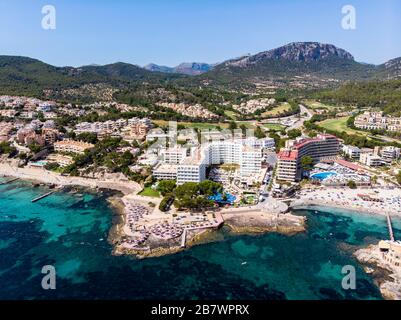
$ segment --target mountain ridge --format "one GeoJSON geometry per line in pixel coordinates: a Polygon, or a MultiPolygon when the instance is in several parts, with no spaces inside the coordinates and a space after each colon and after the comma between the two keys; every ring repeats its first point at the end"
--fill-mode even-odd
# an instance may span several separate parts
{"type": "Polygon", "coordinates": [[[260,52],[256,54],[243,57],[238,59],[230,60],[224,63],[226,65],[240,66],[241,67],[253,64],[267,59],[272,60],[304,61],[307,62],[316,61],[326,59],[331,56],[335,56],[340,58],[354,61],[354,57],[348,52],[331,44],[325,44],[317,42],[293,42],[286,45],[266,51],[260,52]]]}
{"type": "Polygon", "coordinates": [[[157,85],[168,83],[182,87],[189,86],[195,86],[224,87],[232,89],[237,89],[243,87],[256,86],[261,83],[274,84],[280,82],[283,87],[299,86],[300,81],[304,88],[311,86],[335,86],[346,81],[354,81],[382,79],[383,80],[401,77],[401,57],[392,59],[380,65],[375,65],[356,62],[352,54],[331,44],[324,44],[316,42],[295,42],[284,46],[255,54],[229,60],[216,65],[212,65],[200,63],[185,63],[175,67],[179,72],[162,72],[156,64],[151,65],[152,71],[129,63],[119,62],[103,65],[92,65],[77,67],[57,67],[33,58],[18,56],[0,56],[0,93],[39,92],[48,89],[61,90],[67,88],[75,88],[88,84],[105,84],[117,88],[147,83],[157,85]]]}

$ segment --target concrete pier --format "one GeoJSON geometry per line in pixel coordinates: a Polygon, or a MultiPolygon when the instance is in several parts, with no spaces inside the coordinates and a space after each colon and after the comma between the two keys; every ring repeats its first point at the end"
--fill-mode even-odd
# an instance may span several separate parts
{"type": "Polygon", "coordinates": [[[181,248],[185,248],[186,244],[187,230],[188,229],[184,229],[181,240],[181,248]]]}
{"type": "Polygon", "coordinates": [[[390,240],[394,242],[395,240],[394,234],[393,231],[391,218],[389,213],[388,212],[386,213],[388,228],[389,232],[390,240]]]}
{"type": "Polygon", "coordinates": [[[14,178],[12,179],[11,179],[7,181],[1,182],[0,185],[4,185],[15,181],[19,179],[20,178],[14,178]]]}
{"type": "Polygon", "coordinates": [[[32,203],[36,202],[54,193],[54,191],[53,191],[46,193],[38,197],[31,200],[32,203]]]}

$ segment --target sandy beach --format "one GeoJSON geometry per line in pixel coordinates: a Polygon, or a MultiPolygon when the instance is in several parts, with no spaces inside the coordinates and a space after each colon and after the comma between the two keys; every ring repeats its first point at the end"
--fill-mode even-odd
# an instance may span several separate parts
{"type": "Polygon", "coordinates": [[[325,189],[304,190],[299,194],[300,198],[291,201],[291,208],[296,209],[305,208],[309,206],[331,207],[341,209],[353,211],[360,213],[379,215],[384,215],[388,214],[394,217],[401,217],[401,189],[348,189],[344,188],[340,189],[330,188],[323,188],[325,189]],[[380,199],[381,202],[363,200],[359,195],[366,195],[374,199],[380,199]]]}
{"type": "Polygon", "coordinates": [[[136,193],[140,191],[141,187],[138,183],[130,181],[120,181],[116,179],[105,180],[66,176],[40,168],[27,168],[29,167],[19,168],[9,163],[2,162],[0,165],[0,176],[12,177],[48,184],[67,186],[81,186],[95,189],[100,188],[115,190],[119,191],[125,194],[136,193]]]}

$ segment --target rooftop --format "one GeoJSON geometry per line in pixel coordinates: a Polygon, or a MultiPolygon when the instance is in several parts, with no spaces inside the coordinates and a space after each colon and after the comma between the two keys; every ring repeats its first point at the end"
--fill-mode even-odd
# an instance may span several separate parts
{"type": "Polygon", "coordinates": [[[281,160],[296,160],[298,156],[298,150],[294,150],[282,149],[278,154],[278,158],[281,160]]]}

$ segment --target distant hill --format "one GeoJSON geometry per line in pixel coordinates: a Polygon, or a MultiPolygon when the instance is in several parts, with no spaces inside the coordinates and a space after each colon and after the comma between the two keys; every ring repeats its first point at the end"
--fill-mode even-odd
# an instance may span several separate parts
{"type": "Polygon", "coordinates": [[[401,78],[401,57],[399,58],[393,59],[383,64],[378,66],[377,71],[378,77],[381,78],[388,79],[392,79],[401,78]]]}
{"type": "Polygon", "coordinates": [[[205,63],[199,63],[193,62],[195,63],[183,63],[174,68],[177,73],[180,73],[190,75],[199,75],[207,72],[213,69],[214,65],[209,64],[205,63]]]}
{"type": "Polygon", "coordinates": [[[0,93],[19,94],[41,94],[44,89],[58,89],[74,87],[78,87],[85,84],[93,84],[102,83],[118,87],[136,83],[148,82],[157,83],[163,83],[180,77],[180,75],[175,75],[149,71],[134,65],[121,62],[102,66],[93,65],[76,68],[72,67],[56,67],[32,58],[15,56],[0,56],[0,93]]]}
{"type": "Polygon", "coordinates": [[[207,72],[213,69],[214,65],[203,63],[191,62],[193,63],[183,63],[175,67],[170,67],[157,65],[152,63],[145,66],[144,67],[146,70],[154,72],[173,73],[183,74],[188,75],[199,75],[207,72]]]}
{"type": "Polygon", "coordinates": [[[376,80],[360,82],[353,82],[347,83],[338,88],[319,92],[314,94],[313,98],[323,101],[329,104],[345,104],[356,105],[362,108],[367,108],[372,109],[376,108],[382,110],[387,114],[397,116],[401,116],[401,79],[394,79],[390,80],[376,80]]]}
{"type": "Polygon", "coordinates": [[[324,44],[316,42],[296,42],[271,50],[230,60],[216,65],[212,65],[204,63],[185,63],[173,68],[151,64],[142,68],[138,66],[121,62],[105,65],[93,65],[78,67],[55,67],[35,59],[15,56],[0,56],[0,94],[41,94],[43,90],[48,89],[59,92],[65,89],[76,89],[88,84],[102,84],[117,89],[128,89],[138,85],[151,85],[156,87],[168,84],[185,89],[190,86],[195,88],[204,87],[228,90],[235,89],[239,91],[258,88],[292,88],[304,90],[331,87],[339,87],[342,83],[350,81],[383,80],[395,79],[401,76],[401,58],[396,58],[378,66],[357,62],[349,52],[330,44],[324,44]]]}
{"type": "Polygon", "coordinates": [[[175,72],[174,71],[174,68],[166,66],[163,66],[152,63],[149,64],[144,66],[143,68],[149,71],[154,72],[171,73],[175,72]]]}

